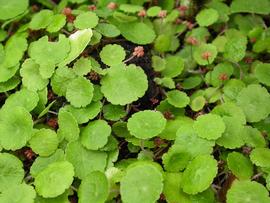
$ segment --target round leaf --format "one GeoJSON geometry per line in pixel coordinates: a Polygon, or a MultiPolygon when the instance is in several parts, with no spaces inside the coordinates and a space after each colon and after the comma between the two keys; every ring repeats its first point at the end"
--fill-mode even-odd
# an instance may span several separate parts
{"type": "Polygon", "coordinates": [[[172,90],[167,93],[167,99],[170,104],[178,108],[183,108],[185,107],[189,104],[190,100],[186,93],[178,90],[172,90]]]}
{"type": "Polygon", "coordinates": [[[0,143],[3,148],[7,150],[16,150],[21,148],[25,146],[27,142],[31,137],[33,133],[33,122],[31,114],[26,110],[22,107],[11,107],[13,108],[8,108],[1,111],[0,118],[0,143]]]}
{"type": "Polygon", "coordinates": [[[88,80],[83,77],[78,77],[71,81],[71,83],[67,86],[66,97],[69,102],[75,107],[84,107],[91,103],[93,96],[93,90],[94,92],[93,84],[88,80]]]}
{"type": "Polygon", "coordinates": [[[99,18],[97,17],[96,13],[89,11],[82,13],[76,17],[75,21],[74,22],[74,26],[78,29],[94,28],[98,23],[99,18]]]}
{"type": "Polygon", "coordinates": [[[199,155],[189,163],[186,169],[183,174],[182,187],[184,192],[188,193],[189,194],[196,194],[205,190],[210,186],[217,173],[218,168],[217,167],[217,162],[212,156],[208,155],[199,155]]]}
{"type": "Polygon", "coordinates": [[[264,63],[262,64],[258,64],[255,68],[255,75],[258,80],[262,83],[268,86],[270,86],[270,63],[264,63]]]}
{"type": "Polygon", "coordinates": [[[55,152],[58,146],[58,139],[57,135],[53,130],[47,129],[40,129],[34,133],[30,141],[29,140],[30,146],[35,153],[40,155],[41,156],[48,156],[55,152]]]}
{"type": "Polygon", "coordinates": [[[145,111],[141,111],[134,114],[132,116],[128,121],[127,126],[130,133],[137,138],[142,139],[148,139],[156,136],[164,130],[166,125],[166,120],[162,114],[162,113],[156,111],[146,110],[145,111]]]}
{"type": "Polygon", "coordinates": [[[103,173],[99,171],[96,171],[92,172],[82,180],[81,184],[78,191],[79,203],[85,203],[92,202],[99,203],[103,203],[106,201],[107,197],[109,194],[109,184],[107,178],[104,173],[103,173]]]}
{"type": "Polygon", "coordinates": [[[101,83],[101,90],[104,95],[108,101],[115,105],[125,105],[131,103],[144,95],[148,87],[147,77],[144,72],[141,68],[134,65],[130,65],[126,67],[125,65],[121,64],[120,65],[109,68],[107,74],[102,78],[101,83]]]}
{"type": "Polygon", "coordinates": [[[59,161],[61,162],[56,162],[51,164],[37,175],[34,182],[35,188],[38,194],[46,198],[47,197],[49,198],[58,196],[64,193],[66,189],[68,189],[72,183],[73,182],[74,170],[72,164],[67,161],[59,161]]]}
{"type": "Polygon", "coordinates": [[[119,45],[115,44],[112,44],[104,46],[100,53],[100,57],[103,63],[105,63],[107,65],[111,66],[120,64],[125,58],[126,54],[124,48],[119,45]]]}
{"type": "Polygon", "coordinates": [[[193,56],[196,62],[200,65],[207,65],[212,64],[217,55],[217,51],[216,46],[215,46],[211,44],[200,44],[195,50],[193,54],[193,56]]]}
{"type": "Polygon", "coordinates": [[[126,173],[124,177],[121,179],[120,186],[120,192],[123,202],[129,203],[148,202],[155,202],[158,200],[163,187],[163,178],[161,172],[155,166],[150,163],[138,163],[137,166],[135,162],[135,165],[128,168],[126,173]]]}
{"type": "Polygon", "coordinates": [[[222,134],[225,130],[225,125],[221,117],[217,115],[211,114],[206,114],[198,117],[196,121],[194,123],[193,127],[198,134],[198,136],[206,139],[213,140],[214,140],[222,136],[222,134]]]}
{"type": "Polygon", "coordinates": [[[0,20],[5,20],[16,17],[17,16],[21,14],[26,11],[29,4],[29,0],[19,0],[21,1],[13,0],[8,1],[2,0],[0,0],[0,20]]]}
{"type": "Polygon", "coordinates": [[[270,95],[267,90],[263,87],[257,84],[252,84],[245,88],[240,91],[237,98],[237,105],[241,107],[243,110],[246,116],[247,121],[250,122],[257,122],[265,118],[269,115],[270,111],[270,106],[265,104],[270,104],[270,95]]]}
{"type": "Polygon", "coordinates": [[[196,17],[196,20],[200,27],[201,26],[209,26],[213,24],[218,20],[219,16],[218,12],[216,12],[218,11],[212,8],[208,8],[210,9],[204,9],[199,12],[196,17]]]}
{"type": "Polygon", "coordinates": [[[106,121],[102,120],[95,120],[97,121],[89,122],[89,124],[84,128],[83,129],[81,135],[81,142],[83,146],[90,150],[96,150],[106,145],[106,144],[111,133],[111,128],[107,123],[106,121]]]}

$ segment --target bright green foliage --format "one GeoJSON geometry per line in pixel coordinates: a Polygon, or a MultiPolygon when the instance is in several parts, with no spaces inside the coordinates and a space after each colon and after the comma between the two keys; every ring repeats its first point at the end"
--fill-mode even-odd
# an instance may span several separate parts
{"type": "Polygon", "coordinates": [[[217,51],[215,46],[211,44],[202,44],[196,48],[193,54],[193,56],[196,62],[200,65],[207,65],[212,64],[217,55],[217,51]]]}
{"type": "Polygon", "coordinates": [[[53,16],[53,12],[50,10],[41,10],[41,11],[34,15],[31,21],[30,20],[29,28],[35,30],[43,29],[47,27],[50,24],[52,16],[53,16]]]}
{"type": "Polygon", "coordinates": [[[117,121],[122,118],[126,115],[126,111],[125,110],[122,106],[118,105],[106,104],[108,105],[103,106],[103,114],[105,119],[113,121],[117,121]]]}
{"type": "Polygon", "coordinates": [[[152,17],[157,16],[160,11],[161,11],[161,7],[157,6],[154,6],[150,7],[147,11],[147,16],[152,17]]]}
{"type": "Polygon", "coordinates": [[[73,79],[69,85],[67,86],[66,95],[67,100],[75,107],[79,108],[80,107],[85,107],[89,104],[91,103],[93,96],[93,92],[94,90],[93,85],[90,81],[83,77],[78,77],[74,79],[73,79]]]}
{"type": "Polygon", "coordinates": [[[262,167],[270,167],[270,149],[266,148],[256,148],[251,152],[250,157],[251,161],[256,165],[262,167]]]}
{"type": "Polygon", "coordinates": [[[86,47],[90,41],[93,34],[91,29],[84,29],[82,30],[76,31],[76,32],[69,36],[70,46],[70,51],[68,55],[65,59],[65,60],[60,63],[59,66],[63,66],[70,63],[72,61],[80,55],[86,47]]]}
{"type": "Polygon", "coordinates": [[[74,22],[74,26],[78,29],[82,29],[93,28],[98,24],[98,20],[99,20],[97,16],[94,12],[88,12],[90,11],[82,13],[81,14],[77,16],[74,22]]]}
{"type": "Polygon", "coordinates": [[[52,154],[57,149],[58,145],[58,140],[57,135],[53,130],[47,129],[42,129],[35,131],[35,132],[29,142],[30,146],[35,153],[40,155],[41,156],[48,156],[52,154]]]}
{"type": "Polygon", "coordinates": [[[189,194],[196,194],[205,190],[209,187],[217,173],[217,163],[215,159],[212,156],[208,155],[202,155],[198,156],[189,163],[186,169],[183,174],[183,179],[181,185],[183,189],[183,191],[189,194]]]}
{"type": "Polygon", "coordinates": [[[120,186],[120,191],[123,201],[127,203],[148,202],[154,202],[159,199],[159,197],[162,191],[163,185],[163,179],[162,174],[156,166],[151,163],[147,163],[142,162],[129,166],[124,177],[121,179],[120,186]]]}
{"type": "Polygon", "coordinates": [[[227,160],[228,167],[237,178],[241,180],[245,180],[250,179],[253,173],[253,166],[250,160],[246,157],[240,153],[236,152],[233,152],[228,155],[227,160]]]}
{"type": "Polygon", "coordinates": [[[46,87],[49,81],[47,80],[49,79],[44,79],[41,75],[39,71],[39,65],[36,63],[31,59],[26,59],[22,65],[22,67],[20,70],[20,74],[22,77],[22,82],[24,86],[30,90],[37,91],[37,90],[41,90],[45,87],[46,87]]]}
{"type": "Polygon", "coordinates": [[[172,78],[177,76],[181,74],[184,68],[184,61],[181,57],[177,56],[170,56],[170,55],[165,58],[165,69],[161,71],[162,76],[166,77],[170,77],[172,78]]]}
{"type": "Polygon", "coordinates": [[[64,108],[64,109],[72,114],[79,124],[85,123],[92,119],[96,117],[100,111],[102,106],[101,102],[91,102],[90,104],[85,107],[81,108],[76,108],[70,105],[66,105],[64,108]]]}
{"type": "Polygon", "coordinates": [[[245,88],[240,91],[237,97],[237,105],[241,107],[243,110],[246,116],[247,121],[250,122],[257,122],[265,118],[269,115],[270,111],[270,106],[266,105],[265,104],[270,102],[270,95],[265,88],[257,84],[252,84],[245,88]]]}
{"type": "Polygon", "coordinates": [[[68,141],[74,141],[78,139],[79,137],[80,130],[76,119],[70,112],[61,109],[59,112],[58,117],[58,123],[59,127],[57,133],[59,136],[64,138],[68,141]]]}
{"type": "Polygon", "coordinates": [[[79,203],[86,203],[90,201],[90,202],[101,203],[105,202],[109,193],[109,184],[107,178],[104,173],[103,173],[99,171],[95,171],[93,172],[92,172],[83,179],[78,191],[79,201],[79,203]]]}
{"type": "Polygon", "coordinates": [[[4,105],[3,108],[13,108],[19,106],[24,107],[26,110],[31,111],[37,106],[39,99],[38,95],[36,92],[28,90],[29,89],[21,89],[21,90],[9,96],[4,105]]]}
{"type": "Polygon", "coordinates": [[[228,191],[227,196],[227,202],[230,203],[234,203],[253,202],[268,203],[270,200],[268,193],[268,192],[264,186],[256,182],[247,180],[245,181],[234,181],[233,185],[231,187],[228,191]]]}
{"type": "Polygon", "coordinates": [[[0,2],[0,20],[7,20],[11,18],[13,18],[19,15],[20,15],[26,11],[29,3],[29,0],[20,0],[22,1],[12,0],[8,1],[2,0],[0,2]]]}
{"type": "Polygon", "coordinates": [[[102,147],[106,144],[111,133],[111,129],[109,125],[105,122],[107,121],[100,120],[96,120],[98,121],[89,122],[87,126],[86,127],[82,129],[81,138],[81,142],[83,146],[90,150],[96,150],[102,147]]]}
{"type": "Polygon", "coordinates": [[[167,97],[169,103],[175,107],[180,108],[186,107],[190,101],[190,100],[186,93],[184,92],[183,92],[176,90],[172,90],[167,93],[167,95],[168,99],[167,97]]]}
{"type": "Polygon", "coordinates": [[[24,108],[22,107],[14,107],[10,108],[6,108],[6,109],[1,111],[0,114],[0,143],[3,148],[7,150],[16,150],[21,148],[26,145],[27,141],[29,141],[33,133],[33,123],[31,114],[24,108]]]}
{"type": "Polygon", "coordinates": [[[255,75],[258,80],[262,83],[268,86],[270,86],[270,64],[268,63],[264,63],[262,64],[258,64],[255,69],[255,75]]]}
{"type": "Polygon", "coordinates": [[[134,65],[127,66],[120,64],[109,68],[107,74],[102,78],[101,83],[101,91],[110,103],[117,105],[123,105],[128,104],[134,101],[143,96],[146,91],[148,86],[147,82],[147,78],[145,74],[141,68],[134,65]]]}
{"type": "Polygon", "coordinates": [[[107,155],[105,152],[88,150],[87,149],[83,147],[81,143],[77,141],[73,142],[71,142],[67,145],[66,152],[66,159],[74,166],[75,172],[75,176],[80,178],[81,179],[82,179],[87,176],[90,172],[95,171],[104,171],[105,167],[107,163],[107,155]]]}
{"type": "Polygon", "coordinates": [[[269,12],[270,2],[266,0],[260,0],[259,4],[251,0],[234,0],[231,5],[231,12],[233,13],[246,12],[250,13],[265,14],[269,14],[269,12]]]}
{"type": "Polygon", "coordinates": [[[243,135],[244,127],[239,120],[233,117],[224,116],[222,119],[226,127],[225,131],[224,132],[221,137],[216,140],[216,143],[221,146],[223,146],[229,149],[233,149],[238,148],[244,145],[243,135]]]}
{"type": "Polygon", "coordinates": [[[133,114],[132,116],[128,121],[127,126],[130,133],[134,136],[141,139],[146,139],[151,138],[156,136],[160,133],[165,129],[166,121],[162,114],[160,112],[154,111],[146,110],[133,114]]]}
{"type": "Polygon", "coordinates": [[[107,65],[112,66],[120,64],[125,58],[126,54],[124,50],[120,45],[115,44],[113,45],[107,45],[102,49],[100,53],[100,57],[103,63],[105,63],[107,65]]]}
{"type": "Polygon", "coordinates": [[[156,36],[154,30],[149,26],[144,23],[140,22],[132,22],[130,23],[126,23],[118,24],[117,26],[123,36],[128,40],[134,43],[143,45],[146,44],[153,42],[156,36]]]}
{"type": "Polygon", "coordinates": [[[209,26],[213,24],[218,20],[219,16],[218,12],[214,9],[210,8],[208,9],[204,9],[199,12],[196,17],[196,19],[197,23],[201,26],[209,26]]]}
{"type": "Polygon", "coordinates": [[[198,136],[209,140],[214,140],[222,136],[222,134],[225,130],[225,125],[221,117],[217,115],[211,114],[206,114],[198,117],[196,121],[194,123],[193,127],[196,132],[197,134],[198,132],[198,136]]]}
{"type": "Polygon", "coordinates": [[[103,23],[99,23],[96,28],[96,30],[102,34],[103,36],[110,37],[116,37],[120,35],[120,30],[115,26],[111,24],[103,23]]]}
{"type": "Polygon", "coordinates": [[[246,145],[250,146],[251,147],[264,147],[266,146],[266,142],[261,132],[256,128],[254,128],[250,126],[245,126],[244,132],[245,134],[245,136],[243,136],[243,140],[245,141],[246,145]]]}
{"type": "Polygon", "coordinates": [[[74,174],[74,169],[72,165],[72,164],[67,161],[59,161],[61,162],[56,162],[49,165],[36,176],[34,184],[36,189],[37,193],[43,197],[48,198],[55,197],[64,193],[65,190],[69,188],[69,187],[72,183],[74,174]]]}
{"type": "Polygon", "coordinates": [[[11,203],[34,203],[34,200],[36,196],[36,193],[33,187],[29,185],[23,183],[21,184],[16,185],[12,185],[9,187],[5,188],[5,190],[3,190],[1,195],[0,196],[0,202],[11,203]]]}
{"type": "Polygon", "coordinates": [[[77,74],[79,76],[83,76],[88,74],[91,70],[92,68],[91,61],[89,59],[85,58],[81,58],[79,59],[75,62],[75,63],[73,67],[73,69],[76,75],[77,74]]]}
{"type": "MultiPolygon", "coordinates": [[[[7,188],[12,185],[20,184],[22,182],[24,175],[23,165],[21,161],[16,157],[13,155],[6,153],[0,153],[0,192],[2,192],[7,188]]],[[[1,198],[1,194],[0,196],[1,198]]]]}
{"type": "Polygon", "coordinates": [[[57,149],[51,156],[46,157],[42,157],[40,156],[36,158],[30,169],[31,176],[36,177],[37,175],[51,164],[56,162],[63,161],[65,160],[64,153],[65,152],[61,149],[57,149]]]}

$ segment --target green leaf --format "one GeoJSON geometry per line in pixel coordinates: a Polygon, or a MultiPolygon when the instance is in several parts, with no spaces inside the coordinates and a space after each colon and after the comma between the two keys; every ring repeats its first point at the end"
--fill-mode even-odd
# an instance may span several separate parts
{"type": "Polygon", "coordinates": [[[123,36],[128,40],[136,44],[144,45],[145,44],[149,44],[153,42],[156,36],[156,35],[153,29],[149,26],[144,23],[140,22],[129,22],[131,23],[126,23],[118,24],[116,25],[120,31],[123,36]]]}
{"type": "Polygon", "coordinates": [[[88,174],[82,181],[78,191],[79,203],[86,203],[91,202],[100,203],[104,203],[106,200],[109,194],[109,184],[107,178],[104,173],[103,173],[99,171],[95,171],[88,174]]]}
{"type": "Polygon", "coordinates": [[[0,82],[0,93],[6,92],[11,90],[17,87],[19,84],[21,82],[19,77],[18,77],[15,76],[11,78],[5,82],[0,82]]]}
{"type": "Polygon", "coordinates": [[[221,117],[217,115],[209,113],[210,114],[205,114],[198,117],[196,121],[194,123],[193,127],[199,137],[204,138],[210,140],[215,140],[222,136],[222,132],[223,134],[225,131],[225,125],[221,117]]]}
{"type": "Polygon", "coordinates": [[[163,155],[162,158],[163,164],[166,171],[173,172],[178,172],[186,168],[186,167],[191,159],[191,155],[185,150],[185,147],[180,147],[178,144],[178,147],[171,147],[168,152],[163,155]]]}
{"type": "Polygon", "coordinates": [[[73,67],[74,73],[78,75],[79,76],[83,76],[88,74],[91,70],[92,69],[91,60],[87,59],[89,58],[85,58],[81,57],[83,58],[78,59],[75,63],[73,67]]]}
{"type": "Polygon", "coordinates": [[[100,57],[102,62],[109,66],[114,66],[119,64],[124,60],[126,55],[125,51],[122,46],[115,44],[109,44],[109,45],[104,46],[100,53],[100,57]]]}
{"type": "Polygon", "coordinates": [[[179,108],[183,108],[187,106],[189,104],[190,100],[186,93],[178,90],[174,90],[167,92],[167,99],[169,103],[175,107],[179,108]]]}
{"type": "Polygon", "coordinates": [[[162,76],[166,77],[170,77],[173,78],[181,74],[184,69],[184,61],[181,57],[177,56],[170,55],[165,58],[166,63],[165,68],[165,69],[161,71],[162,76]]]}
{"type": "Polygon", "coordinates": [[[114,25],[106,23],[99,23],[96,28],[96,31],[100,32],[103,36],[113,38],[111,37],[116,37],[120,35],[121,34],[119,29],[114,25]]]}
{"type": "MultiPolygon", "coordinates": [[[[152,66],[155,71],[159,72],[164,70],[166,66],[166,60],[158,56],[152,56],[152,66]]],[[[168,67],[169,69],[169,66],[168,67]]]]}
{"type": "Polygon", "coordinates": [[[0,65],[0,82],[5,82],[12,78],[16,73],[20,66],[18,63],[16,66],[8,68],[4,66],[1,63],[0,65]]]}
{"type": "Polygon", "coordinates": [[[11,186],[4,189],[0,195],[0,202],[11,203],[34,203],[34,200],[36,196],[36,193],[33,187],[29,185],[27,185],[23,183],[24,184],[12,185],[11,186]],[[16,194],[15,198],[14,195],[14,194],[16,194]]]}
{"type": "Polygon", "coordinates": [[[83,77],[78,77],[74,79],[73,79],[69,85],[67,86],[66,97],[69,102],[75,107],[85,107],[89,104],[91,103],[93,96],[93,92],[94,90],[93,85],[90,81],[83,77]]]}
{"type": "Polygon", "coordinates": [[[148,87],[147,77],[144,72],[140,67],[133,65],[126,66],[123,64],[119,64],[118,66],[114,66],[108,69],[107,73],[101,80],[101,90],[104,95],[108,101],[115,105],[125,105],[131,103],[144,95],[148,87]]]}
{"type": "Polygon", "coordinates": [[[212,64],[217,55],[217,51],[216,46],[215,46],[211,44],[204,44],[204,43],[196,47],[196,48],[193,54],[193,56],[196,62],[200,65],[207,65],[212,64]]]}
{"type": "Polygon", "coordinates": [[[254,148],[259,147],[265,147],[266,145],[266,141],[264,137],[260,131],[256,128],[254,128],[250,126],[245,126],[243,139],[247,146],[249,146],[254,148]]]}
{"type": "Polygon", "coordinates": [[[66,189],[68,189],[72,183],[73,182],[74,170],[72,164],[67,161],[60,161],[51,164],[39,173],[38,174],[35,179],[34,183],[37,193],[43,197],[55,197],[60,195],[64,193],[66,189]]]}
{"type": "Polygon", "coordinates": [[[35,91],[44,89],[47,85],[49,81],[47,80],[49,79],[43,79],[40,73],[39,72],[39,65],[36,63],[31,59],[26,59],[22,65],[22,67],[20,70],[20,74],[22,77],[22,82],[24,86],[30,90],[35,91]]]}
{"type": "Polygon", "coordinates": [[[64,138],[69,142],[77,140],[79,137],[80,130],[76,119],[72,114],[64,109],[60,109],[58,116],[58,123],[59,127],[57,133],[59,136],[64,138]]]}
{"type": "Polygon", "coordinates": [[[242,154],[238,152],[233,152],[228,155],[227,160],[228,167],[237,178],[241,180],[250,179],[250,178],[253,174],[253,166],[250,160],[242,154]]]}
{"type": "Polygon", "coordinates": [[[75,177],[77,177],[81,179],[84,179],[87,175],[93,171],[99,171],[104,172],[107,162],[107,155],[105,152],[88,150],[82,146],[80,142],[76,141],[77,142],[71,142],[67,145],[66,152],[66,159],[73,164],[73,165],[75,169],[75,177]]]}
{"type": "Polygon", "coordinates": [[[152,17],[154,17],[158,15],[161,10],[162,9],[158,6],[154,6],[150,7],[147,11],[147,16],[152,17]]]}
{"type": "Polygon", "coordinates": [[[234,69],[234,67],[229,63],[220,63],[214,67],[213,71],[210,72],[210,83],[215,87],[217,87],[223,84],[224,84],[225,81],[220,79],[220,77],[225,76],[228,78],[225,80],[228,80],[233,73],[234,69]]]}
{"type": "Polygon", "coordinates": [[[128,4],[121,4],[119,8],[121,10],[127,13],[134,13],[138,12],[143,9],[143,7],[138,5],[128,4]]]}
{"type": "Polygon", "coordinates": [[[48,10],[44,9],[34,15],[29,24],[29,28],[33,30],[45,29],[50,23],[52,21],[53,13],[51,10],[48,10]]]}
{"type": "Polygon", "coordinates": [[[269,114],[270,113],[270,109],[269,105],[264,105],[270,103],[270,95],[267,90],[263,87],[257,84],[252,84],[242,89],[239,93],[237,97],[237,105],[242,108],[246,116],[247,121],[250,122],[257,122],[261,120],[266,118],[269,114]]]}
{"type": "Polygon", "coordinates": [[[183,174],[183,179],[181,184],[182,184],[183,191],[189,194],[196,194],[205,190],[210,186],[217,173],[218,168],[217,167],[217,162],[212,156],[208,155],[199,155],[189,163],[186,169],[183,174]]]}
{"type": "Polygon", "coordinates": [[[84,50],[89,43],[93,34],[91,29],[89,28],[90,29],[85,29],[77,31],[69,36],[69,39],[71,48],[67,58],[59,64],[59,66],[63,66],[68,64],[78,57],[84,50]]]}
{"type": "MultiPolygon", "coordinates": [[[[24,175],[23,165],[21,161],[15,156],[11,154],[7,153],[0,153],[0,192],[2,192],[7,188],[12,185],[17,185],[23,181],[24,175]]],[[[0,196],[1,198],[1,194],[0,196]]]]}
{"type": "Polygon", "coordinates": [[[228,190],[227,195],[227,203],[234,203],[253,202],[268,203],[270,200],[268,192],[266,188],[262,185],[254,181],[251,181],[248,180],[244,181],[234,181],[234,182],[230,189],[228,190]]]}
{"type": "Polygon", "coordinates": [[[21,148],[25,146],[27,142],[31,137],[33,133],[33,122],[31,114],[24,108],[22,107],[13,107],[11,108],[7,108],[1,111],[0,116],[0,143],[3,148],[7,150],[16,150],[21,148]]]}
{"type": "Polygon", "coordinates": [[[31,43],[29,47],[29,51],[28,52],[31,58],[40,65],[45,64],[45,65],[50,64],[54,65],[58,64],[64,60],[68,55],[70,51],[70,44],[69,39],[64,36],[65,35],[60,34],[59,36],[59,40],[56,42],[49,42],[48,40],[48,36],[45,36],[41,38],[37,41],[31,43]]]}
{"type": "Polygon", "coordinates": [[[269,9],[270,5],[270,2],[267,0],[260,0],[260,2],[259,4],[255,2],[252,0],[233,0],[231,4],[231,12],[234,13],[240,13],[244,12],[251,13],[264,14],[266,15],[270,13],[269,9]]]}
{"type": "Polygon", "coordinates": [[[137,138],[142,139],[148,139],[156,136],[164,130],[166,125],[166,120],[162,114],[163,113],[157,112],[159,111],[144,110],[133,114],[131,118],[129,118],[127,125],[128,129],[131,134],[137,138]]]}
{"type": "Polygon", "coordinates": [[[28,111],[30,112],[31,111],[37,106],[39,99],[38,95],[36,92],[28,90],[29,89],[21,89],[21,90],[16,92],[8,97],[5,102],[5,104],[1,107],[4,108],[13,108],[17,106],[23,107],[28,111]]]}
{"type": "Polygon", "coordinates": [[[103,115],[106,120],[117,121],[122,118],[127,114],[123,106],[117,105],[108,104],[103,106],[103,115]]]}
{"type": "Polygon", "coordinates": [[[61,161],[64,161],[65,159],[64,151],[61,149],[57,149],[51,156],[45,157],[38,156],[33,163],[30,169],[30,173],[34,178],[42,171],[47,168],[50,164],[61,161]]]}
{"type": "Polygon", "coordinates": [[[224,132],[221,137],[216,140],[216,143],[219,145],[229,149],[233,149],[238,148],[244,145],[243,135],[244,127],[239,120],[239,119],[232,117],[225,116],[223,117],[223,121],[225,124],[226,128],[224,132]]]}
{"type": "Polygon", "coordinates": [[[54,198],[44,198],[40,196],[37,196],[36,200],[35,198],[35,203],[70,203],[69,198],[68,200],[69,193],[68,189],[66,192],[61,195],[54,198]]]}
{"type": "Polygon", "coordinates": [[[57,32],[62,28],[65,26],[66,22],[66,16],[62,14],[57,14],[51,17],[51,21],[49,25],[47,26],[46,30],[51,33],[53,33],[57,32]]]}
{"type": "Polygon", "coordinates": [[[65,66],[57,68],[52,78],[51,79],[51,84],[53,92],[60,96],[65,96],[66,94],[67,87],[70,83],[75,77],[76,76],[73,70],[65,66]]]}
{"type": "Polygon", "coordinates": [[[196,16],[196,20],[200,27],[201,26],[209,26],[213,24],[218,20],[219,16],[219,15],[218,11],[212,8],[208,8],[210,9],[204,9],[199,12],[196,16]]]}
{"type": "Polygon", "coordinates": [[[106,121],[102,120],[98,120],[90,122],[89,122],[87,126],[86,127],[82,129],[81,136],[81,142],[83,146],[90,150],[97,150],[105,146],[108,141],[108,137],[110,136],[111,132],[111,128],[106,121]]]}
{"type": "Polygon", "coordinates": [[[268,85],[266,86],[270,86],[270,63],[263,63],[256,65],[255,70],[255,75],[258,80],[263,84],[268,85]]]}
{"type": "Polygon", "coordinates": [[[56,133],[52,130],[43,128],[43,129],[38,130],[34,133],[32,137],[29,141],[30,146],[33,151],[41,156],[48,156],[54,153],[58,146],[58,138],[56,133]]]}
{"type": "Polygon", "coordinates": [[[0,0],[0,20],[5,20],[16,17],[17,16],[23,13],[27,10],[29,4],[29,0],[20,0],[22,1],[12,0],[8,1],[8,2],[4,0],[0,0]]]}
{"type": "Polygon", "coordinates": [[[234,62],[238,62],[242,60],[245,57],[247,45],[247,39],[240,31],[234,30],[228,30],[226,33],[227,41],[224,48],[224,58],[230,60],[234,62]]]}
{"type": "Polygon", "coordinates": [[[253,163],[257,166],[262,167],[270,167],[270,149],[266,148],[257,148],[253,149],[250,155],[250,158],[253,163]]]}
{"type": "Polygon", "coordinates": [[[135,163],[128,168],[125,175],[121,180],[120,185],[120,192],[123,202],[129,203],[146,202],[154,202],[158,200],[163,188],[163,179],[162,174],[156,166],[151,163],[143,162],[141,163],[135,163]]]}
{"type": "Polygon", "coordinates": [[[100,102],[91,102],[90,104],[85,107],[81,108],[76,108],[70,105],[65,106],[64,109],[72,114],[76,120],[77,120],[78,124],[86,123],[90,120],[94,118],[98,115],[101,110],[102,106],[102,103],[100,102]]]}
{"type": "Polygon", "coordinates": [[[98,17],[96,14],[96,13],[89,11],[82,13],[77,16],[74,22],[74,26],[78,29],[81,29],[94,28],[98,23],[99,18],[98,17]]]}
{"type": "Polygon", "coordinates": [[[206,103],[206,99],[202,96],[198,96],[191,100],[190,106],[193,111],[198,111],[202,110],[206,103]]]}

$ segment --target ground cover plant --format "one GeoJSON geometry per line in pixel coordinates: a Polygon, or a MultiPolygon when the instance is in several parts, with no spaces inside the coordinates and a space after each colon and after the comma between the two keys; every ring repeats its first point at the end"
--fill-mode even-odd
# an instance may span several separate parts
{"type": "Polygon", "coordinates": [[[157,202],[180,203],[270,203],[270,151],[269,147],[270,131],[270,28],[270,0],[264,0],[130,0],[0,0],[0,141],[0,203],[153,203],[157,202]]]}

